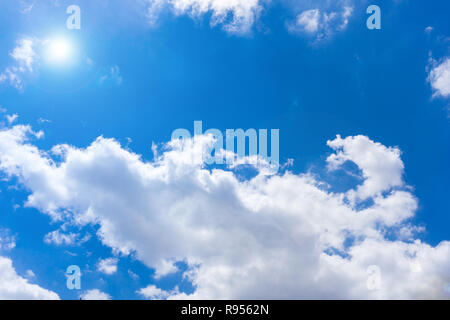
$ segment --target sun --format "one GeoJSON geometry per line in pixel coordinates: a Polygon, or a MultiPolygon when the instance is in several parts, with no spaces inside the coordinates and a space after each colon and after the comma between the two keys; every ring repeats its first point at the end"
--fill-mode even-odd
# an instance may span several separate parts
{"type": "Polygon", "coordinates": [[[55,38],[49,40],[47,46],[47,60],[52,63],[61,63],[68,62],[71,56],[73,48],[72,49],[71,43],[67,40],[63,38],[55,38]]]}

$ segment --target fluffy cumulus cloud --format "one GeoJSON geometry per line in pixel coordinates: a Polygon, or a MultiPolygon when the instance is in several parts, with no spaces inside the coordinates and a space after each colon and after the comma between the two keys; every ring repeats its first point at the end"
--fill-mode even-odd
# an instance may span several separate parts
{"type": "Polygon", "coordinates": [[[98,262],[97,267],[97,268],[99,271],[109,275],[111,275],[117,272],[117,267],[118,259],[116,258],[106,258],[108,259],[103,259],[98,262]]]}
{"type": "Polygon", "coordinates": [[[145,161],[138,155],[122,147],[116,140],[99,137],[85,149],[60,144],[49,151],[39,150],[32,141],[41,135],[23,124],[0,130],[0,170],[26,187],[30,193],[25,205],[37,208],[57,220],[80,227],[91,224],[98,225],[98,238],[117,254],[133,254],[148,266],[155,269],[160,278],[177,271],[176,262],[184,262],[188,267],[183,276],[193,283],[195,290],[189,295],[174,288],[166,292],[151,285],[138,291],[145,297],[154,299],[199,298],[216,299],[267,298],[448,298],[445,288],[450,281],[450,242],[444,241],[434,247],[417,239],[418,228],[410,223],[418,207],[417,200],[403,179],[404,167],[399,149],[377,143],[364,136],[338,137],[327,142],[332,152],[327,161],[329,174],[347,174],[346,163],[352,163],[358,167],[351,175],[358,175],[360,183],[343,192],[335,192],[326,179],[310,173],[294,174],[288,171],[272,175],[260,174],[244,180],[234,169],[206,167],[199,159],[213,140],[207,136],[181,141],[171,141],[160,150],[153,161],[145,161]]]}
{"type": "Polygon", "coordinates": [[[252,27],[258,18],[263,8],[263,3],[267,0],[147,0],[147,15],[151,24],[155,24],[157,21],[161,12],[167,8],[177,15],[186,14],[194,18],[198,18],[207,14],[211,15],[210,22],[211,26],[222,25],[227,32],[234,34],[245,34],[250,32],[252,27]]]}
{"type": "Polygon", "coordinates": [[[156,287],[155,285],[150,285],[137,291],[137,293],[150,300],[160,300],[167,299],[170,295],[170,293],[166,291],[156,287]]]}
{"type": "Polygon", "coordinates": [[[439,63],[431,58],[430,64],[431,62],[431,67],[429,70],[428,80],[434,92],[434,96],[443,97],[447,98],[450,97],[450,58],[448,56],[439,63]]]}
{"type": "Polygon", "coordinates": [[[94,289],[86,291],[80,295],[80,298],[83,300],[111,300],[111,298],[108,294],[101,291],[97,289],[94,289]]]}
{"type": "Polygon", "coordinates": [[[386,147],[379,143],[374,143],[364,136],[349,137],[343,140],[339,135],[336,139],[327,143],[332,148],[337,152],[328,157],[328,169],[335,170],[342,166],[347,161],[354,162],[362,172],[364,182],[355,189],[349,190],[347,197],[352,200],[356,198],[362,200],[379,195],[383,191],[396,187],[401,187],[404,183],[402,177],[404,166],[400,156],[400,151],[398,148],[386,147]]]}
{"type": "Polygon", "coordinates": [[[18,275],[13,267],[11,259],[0,256],[0,300],[59,300],[59,296],[53,292],[42,288],[37,285],[29,283],[28,280],[18,275]]]}

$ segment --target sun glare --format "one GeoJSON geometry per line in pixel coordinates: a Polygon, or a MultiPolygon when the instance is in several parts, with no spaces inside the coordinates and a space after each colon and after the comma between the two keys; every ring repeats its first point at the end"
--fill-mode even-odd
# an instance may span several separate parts
{"type": "Polygon", "coordinates": [[[52,63],[60,63],[67,62],[71,55],[72,47],[71,49],[71,45],[66,39],[60,38],[56,38],[58,39],[51,39],[48,44],[47,55],[47,59],[52,63]]]}

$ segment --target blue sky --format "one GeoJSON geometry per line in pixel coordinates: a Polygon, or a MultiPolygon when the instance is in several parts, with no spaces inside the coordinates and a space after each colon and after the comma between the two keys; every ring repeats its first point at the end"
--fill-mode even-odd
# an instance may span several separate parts
{"type": "MultiPolygon", "coordinates": [[[[39,286],[41,290],[28,289],[18,298],[45,297],[52,291],[63,299],[76,299],[88,293],[115,299],[180,298],[187,296],[206,298],[258,298],[262,289],[284,298],[394,298],[445,297],[445,286],[450,283],[449,206],[450,157],[449,140],[449,4],[444,1],[423,2],[407,1],[236,1],[247,5],[232,5],[230,1],[205,1],[208,7],[197,7],[197,1],[176,0],[173,5],[163,1],[57,1],[39,2],[5,0],[0,7],[0,104],[3,110],[0,146],[0,170],[3,178],[0,187],[0,256],[12,262],[17,278],[39,286]],[[179,127],[193,131],[193,121],[202,120],[204,128],[280,129],[280,163],[287,164],[276,176],[252,182],[229,182],[224,174],[240,175],[232,169],[219,168],[220,173],[208,172],[207,189],[195,193],[201,182],[169,174],[167,180],[145,180],[149,172],[128,169],[157,161],[152,151],[152,142],[160,147],[159,156],[166,154],[172,132],[179,127]],[[304,290],[311,285],[302,280],[293,289],[283,277],[259,288],[256,284],[267,276],[286,271],[286,277],[295,277],[294,267],[303,270],[292,243],[299,245],[299,257],[330,263],[308,297],[304,290]],[[318,202],[323,214],[352,210],[355,215],[372,214],[380,218],[347,226],[331,217],[328,225],[314,220],[316,206],[308,207],[309,201],[318,202]],[[82,271],[82,290],[67,290],[65,272],[69,265],[79,265],[82,271]],[[366,268],[371,265],[380,266],[384,287],[369,291],[365,285],[366,268]],[[57,64],[47,49],[56,38],[70,43],[70,55],[57,64]],[[381,7],[381,30],[368,30],[366,8],[372,3],[381,7]],[[81,8],[81,30],[66,29],[67,6],[74,4],[81,8]],[[409,280],[428,284],[421,289],[395,282],[396,273],[404,274],[404,264],[416,266],[409,280]],[[22,135],[12,128],[29,124],[34,132],[42,131],[44,136],[20,140],[11,147],[7,141],[22,135]],[[58,145],[70,145],[69,158],[34,153],[24,146],[47,152],[58,145]],[[259,254],[242,260],[228,252],[243,242],[259,254]],[[305,190],[323,184],[328,198],[346,198],[334,209],[316,188],[317,195],[305,190]],[[389,256],[412,250],[416,253],[393,266],[386,262],[389,256]],[[241,287],[233,283],[255,267],[260,272],[241,287]],[[118,267],[106,272],[99,267],[101,259],[109,259],[118,267]],[[330,170],[332,153],[343,159],[340,170],[330,170]],[[327,257],[312,254],[317,246],[338,253],[327,257]],[[24,38],[33,48],[21,56],[14,55],[14,48],[25,48],[24,38]],[[355,268],[356,277],[340,273],[346,262],[355,268]],[[189,224],[211,219],[211,224],[190,230],[184,223],[189,224]],[[54,230],[73,238],[46,240],[54,230]],[[245,227],[226,225],[236,213],[245,227]],[[294,221],[290,214],[299,219],[299,230],[282,229],[294,221]],[[302,221],[318,228],[317,234],[308,235],[302,221]],[[337,225],[333,241],[311,240],[324,238],[337,225]],[[63,163],[70,167],[60,179],[57,167],[63,163]],[[280,257],[283,267],[266,262],[280,257]],[[174,233],[162,240],[159,229],[174,233]],[[406,228],[414,235],[405,238],[399,235],[406,228]],[[44,159],[54,159],[54,166],[46,167],[44,159]],[[167,220],[182,221],[166,229],[167,220]],[[222,237],[222,233],[236,236],[235,241],[222,237]],[[21,82],[9,81],[12,71],[21,82]],[[285,190],[286,200],[273,190],[285,190]],[[110,217],[108,204],[117,209],[110,217]],[[98,137],[106,138],[93,147],[98,137]],[[399,289],[389,294],[388,286],[399,289]],[[290,198],[290,191],[302,188],[290,198]],[[93,216],[84,217],[90,207],[93,216]],[[392,198],[400,193],[407,198],[392,198]],[[130,236],[134,227],[138,236],[130,236]]],[[[159,164],[173,169],[166,157],[159,164]]],[[[184,158],[181,150],[173,156],[184,158]]],[[[8,299],[7,288],[0,291],[8,299]]]]}

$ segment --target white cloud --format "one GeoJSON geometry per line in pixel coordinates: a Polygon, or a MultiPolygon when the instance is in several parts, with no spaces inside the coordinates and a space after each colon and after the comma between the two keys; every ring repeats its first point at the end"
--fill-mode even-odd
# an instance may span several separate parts
{"type": "Polygon", "coordinates": [[[262,3],[265,1],[259,0],[169,0],[147,0],[148,7],[148,11],[147,15],[150,23],[155,25],[161,12],[167,7],[177,15],[187,14],[193,18],[198,18],[206,14],[211,14],[211,18],[210,22],[211,26],[222,25],[224,30],[232,34],[246,34],[250,32],[252,27],[259,17],[263,8],[262,3]]]}
{"type": "Polygon", "coordinates": [[[33,48],[37,42],[30,38],[23,38],[18,41],[18,46],[11,52],[11,56],[16,60],[21,68],[26,68],[30,71],[33,71],[33,64],[37,56],[33,48]]]}
{"type": "Polygon", "coordinates": [[[450,282],[450,242],[444,241],[434,247],[418,240],[408,241],[395,234],[412,235],[417,229],[408,221],[417,211],[417,200],[402,179],[404,168],[399,149],[387,147],[364,136],[338,137],[328,143],[336,152],[328,158],[329,169],[337,170],[348,160],[359,167],[361,183],[346,192],[332,192],[327,189],[327,181],[309,174],[286,173],[269,176],[261,174],[249,180],[239,179],[234,172],[226,169],[207,170],[202,163],[188,160],[201,158],[203,152],[212,141],[210,137],[199,137],[193,140],[169,142],[153,162],[143,161],[141,157],[121,147],[117,141],[100,137],[86,148],[81,149],[66,145],[55,146],[50,153],[40,150],[30,142],[33,132],[29,126],[15,126],[0,132],[0,170],[8,176],[17,178],[30,192],[26,205],[34,207],[56,219],[61,219],[77,225],[94,224],[99,225],[98,238],[117,253],[128,254],[134,252],[137,258],[163,276],[174,261],[183,261],[189,266],[184,275],[196,288],[190,296],[175,290],[163,292],[152,286],[141,292],[144,296],[164,298],[206,298],[210,299],[273,298],[390,298],[397,299],[420,298],[446,298],[445,285],[450,282]],[[367,287],[368,267],[376,264],[381,270],[382,284],[378,291],[367,287]],[[422,266],[419,272],[411,272],[411,264],[422,266]],[[58,163],[51,159],[53,153],[59,156],[58,163]]]}
{"type": "Polygon", "coordinates": [[[287,24],[288,29],[291,33],[302,34],[307,34],[312,36],[317,40],[321,40],[328,37],[335,32],[343,30],[347,27],[349,19],[353,12],[353,7],[349,6],[344,6],[338,10],[340,11],[328,11],[317,8],[303,11],[297,15],[295,21],[287,24]]]}
{"type": "Polygon", "coordinates": [[[14,249],[16,246],[16,240],[14,235],[13,237],[10,233],[10,230],[2,228],[0,228],[0,250],[3,250],[8,251],[14,249]]]}
{"type": "Polygon", "coordinates": [[[170,274],[172,274],[178,271],[178,269],[175,265],[175,264],[176,261],[161,260],[155,267],[156,268],[155,279],[158,279],[170,274]]]}
{"type": "Polygon", "coordinates": [[[424,29],[425,33],[430,34],[433,30],[434,28],[432,26],[428,26],[424,29]]]}
{"type": "Polygon", "coordinates": [[[99,271],[109,275],[111,275],[117,272],[117,267],[118,259],[116,258],[108,258],[106,259],[100,260],[97,265],[97,268],[99,271]]]}
{"type": "Polygon", "coordinates": [[[170,294],[169,292],[160,289],[153,285],[150,285],[137,291],[137,293],[141,295],[150,300],[163,300],[168,298],[170,294]]]}
{"type": "Polygon", "coordinates": [[[91,289],[93,290],[89,290],[80,295],[80,298],[83,300],[111,300],[111,299],[110,295],[101,291],[97,289],[91,289]]]}
{"type": "Polygon", "coordinates": [[[10,259],[0,256],[0,300],[59,300],[59,296],[53,292],[42,288],[37,285],[29,283],[27,279],[20,277],[15,270],[10,259]]]}
{"type": "Polygon", "coordinates": [[[35,47],[39,42],[39,40],[31,38],[25,37],[17,41],[17,45],[9,55],[15,60],[16,64],[12,66],[6,68],[0,75],[0,82],[9,81],[10,85],[11,85],[18,89],[22,89],[23,85],[22,76],[27,72],[33,72],[34,64],[36,63],[38,56],[35,51],[35,47]]]}
{"type": "Polygon", "coordinates": [[[47,234],[44,238],[45,243],[49,244],[62,245],[74,245],[79,236],[78,234],[72,233],[64,233],[59,230],[55,230],[47,234]]]}
{"type": "Polygon", "coordinates": [[[0,82],[2,82],[9,81],[10,85],[16,88],[17,89],[22,89],[23,85],[23,82],[20,76],[19,68],[15,67],[10,67],[12,68],[6,68],[4,72],[0,74],[0,82]]]}
{"type": "Polygon", "coordinates": [[[315,33],[319,28],[320,10],[316,9],[311,9],[313,10],[309,10],[305,11],[298,15],[296,24],[307,32],[311,33],[315,33]]]}
{"type": "Polygon", "coordinates": [[[339,26],[340,29],[344,29],[347,27],[349,20],[349,19],[353,13],[353,7],[345,6],[343,11],[341,14],[341,23],[339,26]]]}
{"type": "Polygon", "coordinates": [[[347,161],[352,161],[361,169],[364,180],[363,184],[357,187],[356,190],[350,190],[347,195],[352,200],[356,198],[363,200],[378,195],[382,192],[391,188],[402,186],[404,183],[402,177],[404,166],[400,157],[401,151],[397,148],[389,148],[384,146],[379,143],[375,143],[367,137],[359,135],[360,136],[350,137],[343,139],[339,135],[334,141],[328,141],[327,144],[337,152],[329,156],[327,160],[329,169],[333,170],[339,168],[347,161]]]}
{"type": "Polygon", "coordinates": [[[12,115],[6,115],[6,119],[8,123],[8,124],[12,124],[14,122],[18,119],[18,114],[14,114],[12,115]]]}
{"type": "Polygon", "coordinates": [[[429,70],[428,80],[434,92],[433,96],[438,96],[446,98],[450,96],[450,58],[448,56],[439,64],[435,61],[431,59],[432,68],[429,70]]]}

